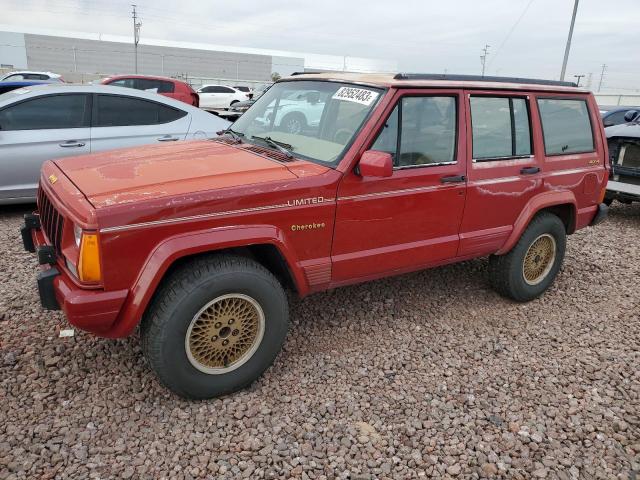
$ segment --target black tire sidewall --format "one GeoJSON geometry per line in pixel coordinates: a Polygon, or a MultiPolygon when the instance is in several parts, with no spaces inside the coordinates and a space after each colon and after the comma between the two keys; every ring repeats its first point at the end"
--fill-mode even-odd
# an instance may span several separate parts
{"type": "Polygon", "coordinates": [[[520,301],[527,301],[536,298],[546,291],[555,279],[562,265],[566,247],[566,233],[564,225],[560,219],[553,215],[545,215],[538,218],[526,229],[514,250],[514,257],[509,274],[512,287],[516,299],[520,301]],[[552,235],[556,243],[556,255],[553,266],[547,275],[541,282],[536,285],[530,285],[525,281],[523,273],[523,262],[527,251],[534,241],[541,235],[547,233],[552,235]]]}
{"type": "Polygon", "coordinates": [[[170,378],[176,389],[191,398],[209,398],[237,390],[251,383],[263,373],[271,364],[280,350],[287,333],[287,310],[286,301],[266,278],[251,272],[220,272],[202,279],[174,305],[170,312],[162,333],[161,352],[164,375],[170,378]],[[235,370],[222,374],[207,374],[194,367],[188,359],[185,347],[185,336],[192,319],[203,306],[219,296],[235,293],[244,294],[254,299],[262,308],[265,318],[265,326],[263,338],[258,348],[249,360],[235,370]]]}

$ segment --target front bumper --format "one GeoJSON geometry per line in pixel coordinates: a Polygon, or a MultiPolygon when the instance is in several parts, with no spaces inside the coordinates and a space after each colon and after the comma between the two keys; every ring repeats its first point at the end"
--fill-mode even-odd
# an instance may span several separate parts
{"type": "Polygon", "coordinates": [[[87,289],[79,287],[71,278],[64,268],[52,261],[51,256],[39,254],[50,248],[37,222],[32,219],[38,215],[26,215],[24,224],[21,229],[23,244],[27,251],[39,253],[38,257],[41,264],[41,270],[37,277],[38,290],[42,307],[47,310],[63,310],[70,324],[78,328],[98,335],[107,336],[117,319],[129,290],[107,291],[100,289],[87,289]]]}

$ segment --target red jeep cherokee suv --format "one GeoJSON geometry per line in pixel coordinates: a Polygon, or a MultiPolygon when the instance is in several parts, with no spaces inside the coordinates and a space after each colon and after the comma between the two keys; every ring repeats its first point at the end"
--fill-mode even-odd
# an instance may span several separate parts
{"type": "Polygon", "coordinates": [[[101,84],[111,85],[148,91],[154,90],[159,94],[181,101],[199,108],[199,96],[190,85],[185,82],[171,78],[145,75],[118,75],[106,78],[101,81],[101,84]]]}
{"type": "Polygon", "coordinates": [[[427,75],[300,74],[277,82],[219,139],[114,151],[50,161],[43,166],[37,212],[26,216],[22,234],[26,249],[37,252],[41,270],[37,280],[42,305],[49,309],[63,309],[72,325],[103,337],[125,337],[139,325],[143,350],[162,383],[183,397],[208,398],[237,390],[251,383],[273,362],[285,339],[288,323],[287,286],[303,297],[312,292],[489,255],[489,279],[497,292],[516,301],[529,301],[545,292],[562,266],[567,235],[601,221],[608,211],[603,201],[609,170],[606,142],[593,95],[568,83],[535,80],[427,75]],[[280,119],[295,111],[304,121],[300,130],[292,134],[280,119]]]}

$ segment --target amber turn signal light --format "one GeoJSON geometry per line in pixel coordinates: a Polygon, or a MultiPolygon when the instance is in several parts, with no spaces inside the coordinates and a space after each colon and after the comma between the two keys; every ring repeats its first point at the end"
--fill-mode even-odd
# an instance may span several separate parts
{"type": "Polygon", "coordinates": [[[598,204],[602,203],[604,200],[606,192],[606,187],[603,187],[601,190],[598,200],[598,204]]]}
{"type": "Polygon", "coordinates": [[[97,234],[83,232],[81,241],[80,250],[78,271],[79,277],[82,282],[99,282],[101,279],[101,273],[98,236],[97,234]]]}

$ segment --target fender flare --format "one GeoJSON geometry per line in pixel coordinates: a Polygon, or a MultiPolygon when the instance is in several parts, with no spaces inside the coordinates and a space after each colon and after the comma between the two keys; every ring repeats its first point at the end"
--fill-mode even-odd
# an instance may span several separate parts
{"type": "Polygon", "coordinates": [[[494,255],[502,255],[508,253],[515,245],[535,215],[543,209],[560,205],[569,205],[573,208],[572,225],[569,225],[569,232],[575,231],[577,204],[573,191],[552,191],[539,194],[532,198],[524,207],[515,222],[512,230],[504,245],[494,255]]]}
{"type": "Polygon", "coordinates": [[[176,235],[168,238],[157,245],[147,258],[133,285],[116,321],[110,330],[108,337],[127,337],[139,323],[152,297],[170,266],[179,259],[187,256],[237,247],[245,247],[249,245],[270,244],[276,247],[284,259],[299,292],[302,296],[309,290],[308,284],[292,248],[290,248],[281,229],[271,225],[246,225],[242,226],[229,226],[176,235]]]}

